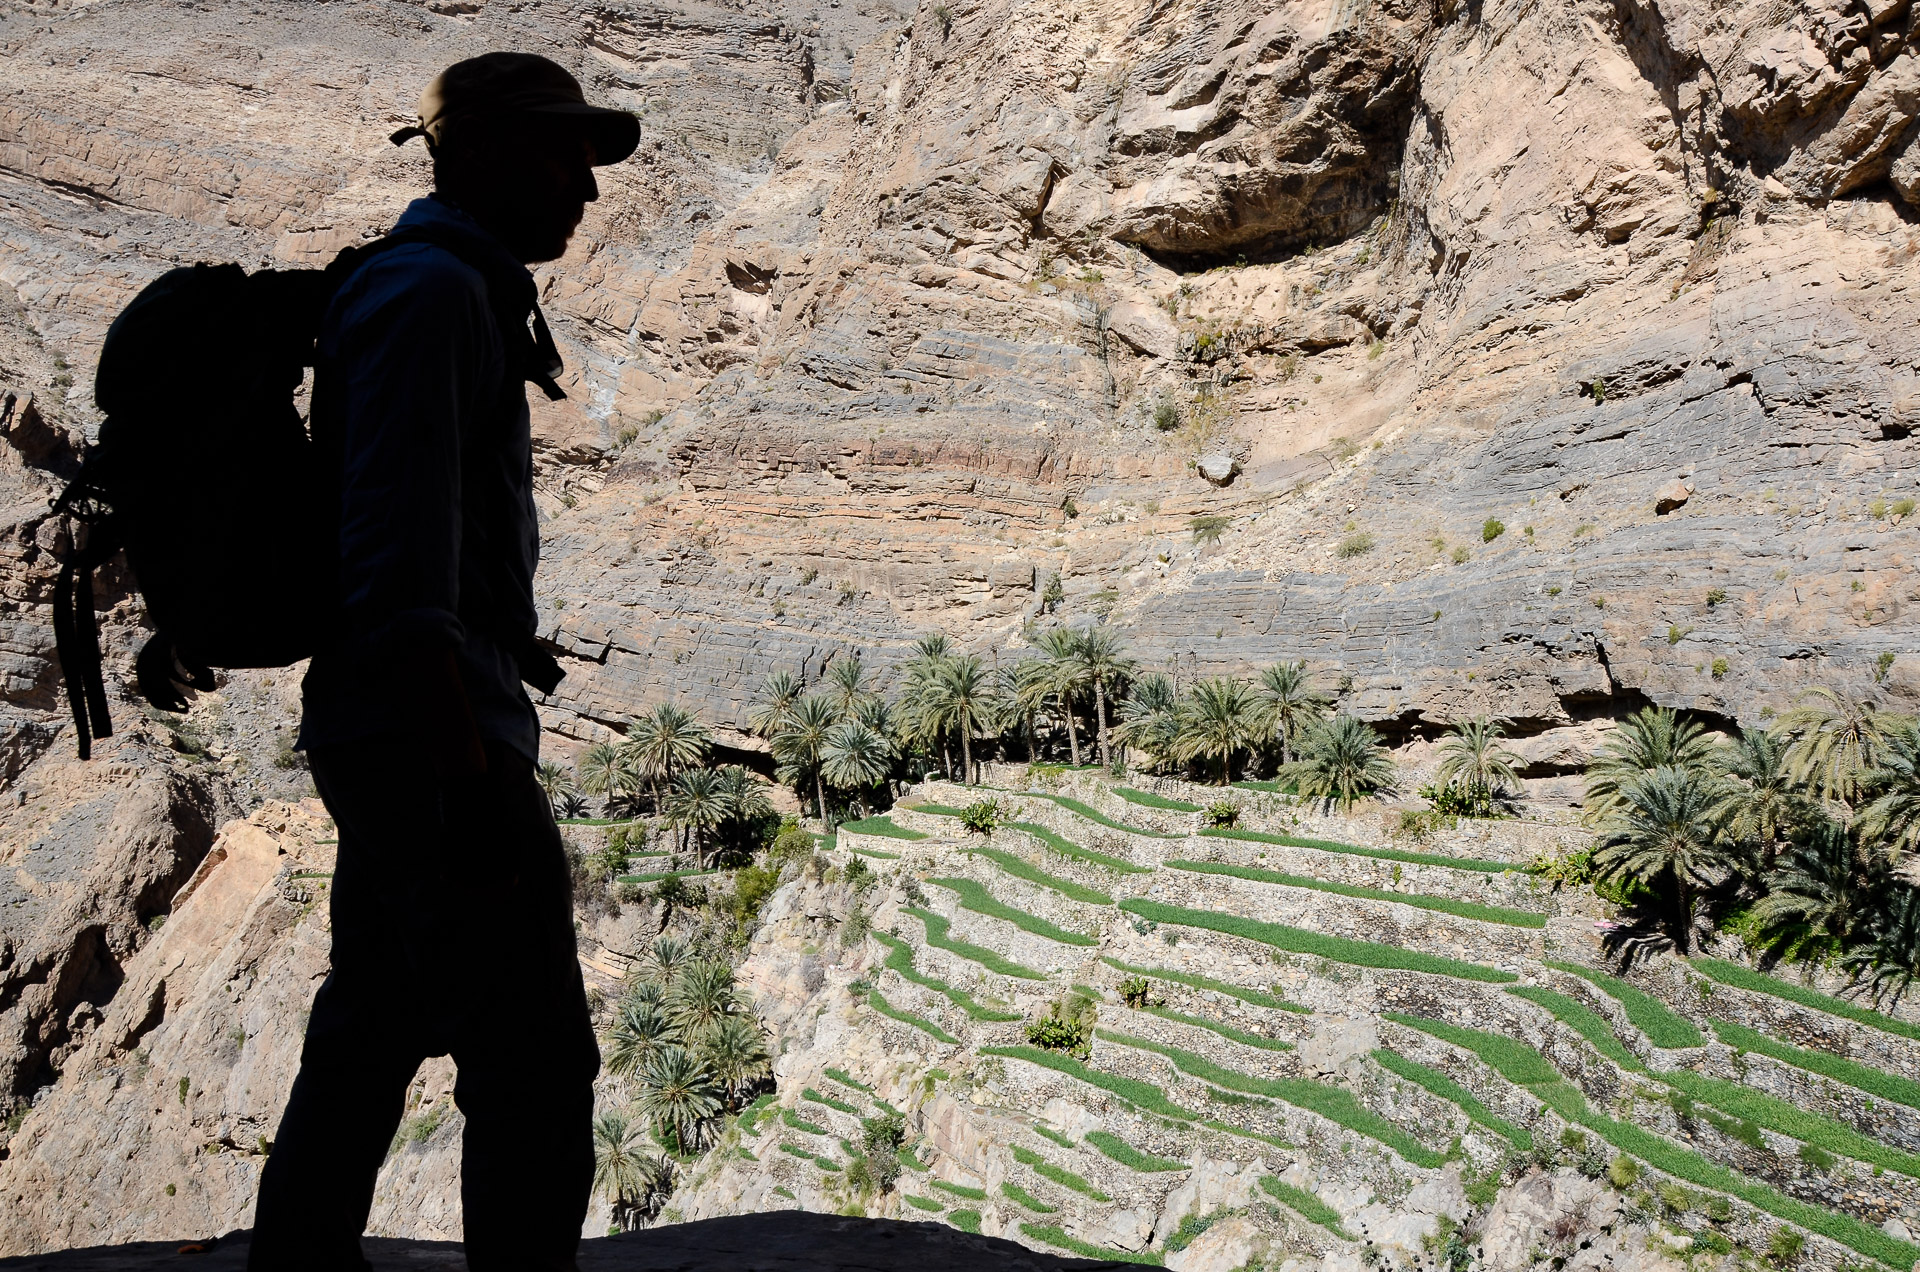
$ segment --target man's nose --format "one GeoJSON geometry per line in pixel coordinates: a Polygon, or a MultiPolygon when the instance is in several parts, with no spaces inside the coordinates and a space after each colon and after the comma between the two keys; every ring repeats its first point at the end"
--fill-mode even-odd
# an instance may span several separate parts
{"type": "Polygon", "coordinates": [[[576,184],[579,196],[584,202],[596,202],[599,196],[599,191],[596,179],[590,166],[584,166],[579,169],[579,179],[576,184]]]}

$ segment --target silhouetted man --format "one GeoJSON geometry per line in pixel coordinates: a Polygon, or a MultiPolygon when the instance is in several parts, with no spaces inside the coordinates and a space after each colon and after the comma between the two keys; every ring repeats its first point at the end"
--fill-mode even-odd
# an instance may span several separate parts
{"type": "Polygon", "coordinates": [[[473,1272],[572,1269],[592,1180],[591,1083],[600,1063],[576,959],[567,864],[548,801],[534,780],[539,726],[521,679],[550,690],[560,671],[536,645],[532,579],[538,552],[525,381],[549,390],[559,365],[525,264],[559,258],[597,191],[591,167],[626,159],[639,140],[633,116],[588,105],[570,74],[540,56],[496,52],[449,67],[422,96],[418,123],[392,139],[425,136],[434,162],[434,195],[410,204],[393,238],[340,285],[320,331],[312,429],[338,496],[340,631],[310,663],[300,739],[340,840],[331,896],[331,971],[314,998],[299,1074],[261,1180],[249,1266],[257,1271],[365,1269],[359,1247],[378,1172],[404,1114],[405,1094],[423,1058],[450,1053],[458,1067],[455,1101],[464,1116],[461,1219],[473,1272]]]}

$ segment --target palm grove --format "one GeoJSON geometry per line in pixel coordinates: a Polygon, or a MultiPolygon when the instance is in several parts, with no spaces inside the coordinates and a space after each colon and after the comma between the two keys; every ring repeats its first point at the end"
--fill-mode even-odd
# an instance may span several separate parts
{"type": "MultiPolygon", "coordinates": [[[[1591,884],[1623,908],[1607,939],[1626,958],[1659,947],[1686,953],[1714,928],[1739,936],[1763,961],[1793,960],[1837,967],[1878,1001],[1897,1000],[1920,972],[1920,892],[1900,872],[1920,842],[1920,724],[1851,695],[1815,689],[1773,724],[1720,739],[1676,711],[1651,707],[1624,720],[1589,767],[1584,814],[1597,833],[1592,850],[1533,867],[1559,884],[1591,884]]],[[[973,785],[986,759],[1064,760],[1124,774],[1129,766],[1219,784],[1270,771],[1265,787],[1348,810],[1360,798],[1395,793],[1396,770],[1378,734],[1315,685],[1303,661],[1278,662],[1250,678],[1206,677],[1181,688],[1167,675],[1142,671],[1115,630],[1101,625],[1036,632],[1031,655],[997,666],[928,634],[884,687],[856,653],[836,658],[812,685],[783,670],[766,677],[748,724],[769,745],[778,775],[831,831],[837,819],[887,806],[901,785],[937,773],[973,785]]],[[[632,829],[612,828],[602,876],[618,874],[643,846],[637,818],[649,808],[669,841],[659,854],[739,867],[727,923],[700,932],[701,953],[665,931],[672,910],[693,898],[677,872],[655,877],[663,933],[628,983],[608,1039],[608,1069],[635,1087],[631,1111],[603,1115],[596,1126],[601,1182],[622,1223],[653,1210],[671,1187],[672,1162],[645,1144],[690,1154],[771,1079],[763,1030],[736,989],[728,958],[788,861],[812,856],[813,838],[775,816],[760,781],[738,765],[711,766],[712,732],[691,712],[669,703],[634,721],[622,741],[587,748],[572,778],[551,764],[540,775],[560,811],[578,817],[590,793],[632,829]]],[[[1427,812],[1403,814],[1402,828],[1421,834],[1454,817],[1497,817],[1515,806],[1520,759],[1502,745],[1503,721],[1480,718],[1457,723],[1442,740],[1427,812]]]]}

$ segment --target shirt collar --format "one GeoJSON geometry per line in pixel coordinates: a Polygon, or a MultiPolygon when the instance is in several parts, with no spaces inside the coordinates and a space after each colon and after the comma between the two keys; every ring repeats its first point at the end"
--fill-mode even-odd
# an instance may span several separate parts
{"type": "Polygon", "coordinates": [[[454,240],[459,245],[461,257],[485,276],[496,295],[516,299],[522,311],[533,306],[537,293],[533,277],[524,264],[514,257],[504,244],[459,207],[435,194],[413,200],[394,226],[396,232],[411,229],[426,231],[438,238],[454,240]]]}

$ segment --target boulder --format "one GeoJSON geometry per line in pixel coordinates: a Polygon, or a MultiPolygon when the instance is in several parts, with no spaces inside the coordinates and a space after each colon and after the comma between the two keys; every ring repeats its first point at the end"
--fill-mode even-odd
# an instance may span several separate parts
{"type": "Polygon", "coordinates": [[[1694,492],[1694,485],[1681,479],[1675,479],[1660,488],[1655,497],[1655,510],[1657,514],[1664,515],[1684,505],[1694,492]]]}
{"type": "Polygon", "coordinates": [[[1210,452],[1199,457],[1195,462],[1196,469],[1202,477],[1215,486],[1227,486],[1242,469],[1238,460],[1224,452],[1210,452]]]}

